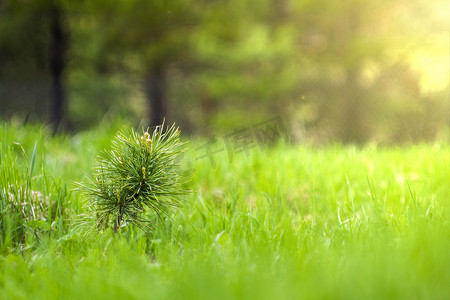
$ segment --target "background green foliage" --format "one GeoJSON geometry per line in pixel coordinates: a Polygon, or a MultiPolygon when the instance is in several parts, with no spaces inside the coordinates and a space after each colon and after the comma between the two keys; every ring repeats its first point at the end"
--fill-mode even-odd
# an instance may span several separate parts
{"type": "Polygon", "coordinates": [[[46,119],[49,80],[47,61],[49,42],[49,7],[57,6],[63,18],[63,27],[69,34],[67,58],[68,65],[64,74],[68,97],[65,107],[65,128],[75,131],[97,124],[103,120],[120,116],[145,125],[150,123],[149,74],[162,73],[165,80],[163,85],[165,117],[180,124],[186,132],[199,133],[211,130],[227,130],[257,122],[277,115],[282,116],[291,135],[299,140],[317,143],[336,141],[352,143],[378,142],[389,143],[419,142],[447,138],[449,122],[448,81],[448,16],[442,13],[448,9],[447,1],[363,1],[359,0],[333,1],[254,0],[202,1],[193,0],[161,1],[123,0],[119,1],[7,0],[0,3],[0,117],[42,121],[46,119]]]}

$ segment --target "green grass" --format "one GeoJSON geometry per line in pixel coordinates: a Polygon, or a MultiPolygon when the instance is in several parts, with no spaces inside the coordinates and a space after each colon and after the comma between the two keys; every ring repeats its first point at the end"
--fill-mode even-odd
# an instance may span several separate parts
{"type": "Polygon", "coordinates": [[[109,230],[85,240],[77,225],[77,215],[84,213],[82,194],[73,190],[74,182],[84,179],[83,171],[90,173],[96,156],[105,148],[121,125],[104,125],[96,130],[75,135],[51,137],[46,131],[35,127],[23,127],[7,124],[1,127],[0,180],[1,217],[0,222],[0,299],[264,299],[448,299],[450,292],[450,148],[448,144],[418,145],[401,148],[330,146],[318,149],[304,146],[280,144],[266,149],[252,148],[249,154],[236,153],[230,162],[225,151],[215,155],[217,167],[213,169],[208,159],[197,159],[201,154],[197,149],[204,141],[192,141],[182,163],[186,171],[194,171],[188,187],[193,192],[183,200],[185,205],[148,236],[135,228],[127,227],[115,234],[109,230]],[[23,205],[11,206],[12,199],[19,199],[23,205]]]}

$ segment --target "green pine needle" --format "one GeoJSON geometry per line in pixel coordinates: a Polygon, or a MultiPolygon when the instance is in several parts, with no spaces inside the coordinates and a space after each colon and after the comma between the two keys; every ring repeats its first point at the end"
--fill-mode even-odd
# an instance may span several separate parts
{"type": "Polygon", "coordinates": [[[112,149],[106,151],[98,157],[94,171],[94,179],[89,179],[89,183],[80,185],[88,200],[87,204],[88,210],[96,215],[96,228],[101,230],[112,226],[116,232],[127,223],[131,223],[146,231],[154,226],[148,213],[153,211],[161,221],[163,215],[168,215],[172,208],[180,206],[180,196],[188,192],[181,187],[187,180],[181,174],[176,161],[177,155],[183,151],[185,143],[180,141],[180,129],[174,125],[164,131],[164,122],[161,126],[157,126],[151,135],[147,131],[141,136],[133,130],[123,130],[117,134],[112,142],[112,149]]]}

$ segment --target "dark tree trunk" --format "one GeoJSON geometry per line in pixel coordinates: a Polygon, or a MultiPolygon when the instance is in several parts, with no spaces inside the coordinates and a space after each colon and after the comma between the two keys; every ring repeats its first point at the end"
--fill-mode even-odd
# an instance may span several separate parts
{"type": "Polygon", "coordinates": [[[150,126],[161,125],[166,115],[166,76],[165,71],[163,66],[154,66],[150,67],[147,73],[145,81],[145,88],[150,110],[150,126]]]}
{"type": "Polygon", "coordinates": [[[273,0],[272,3],[273,10],[273,14],[275,21],[280,23],[285,21],[289,14],[288,5],[286,0],[273,0]]]}
{"type": "Polygon", "coordinates": [[[50,101],[49,122],[52,128],[54,134],[55,134],[62,120],[63,107],[66,100],[66,96],[62,77],[65,67],[66,67],[65,58],[67,35],[62,25],[60,11],[58,7],[54,5],[51,10],[50,15],[50,38],[48,62],[52,80],[50,92],[50,101]]]}
{"type": "Polygon", "coordinates": [[[349,70],[348,77],[343,93],[342,98],[345,99],[342,110],[340,139],[345,143],[364,144],[370,135],[370,126],[368,126],[368,117],[365,111],[364,105],[369,105],[363,101],[367,101],[364,91],[360,86],[358,82],[358,74],[357,70],[349,70]]]}

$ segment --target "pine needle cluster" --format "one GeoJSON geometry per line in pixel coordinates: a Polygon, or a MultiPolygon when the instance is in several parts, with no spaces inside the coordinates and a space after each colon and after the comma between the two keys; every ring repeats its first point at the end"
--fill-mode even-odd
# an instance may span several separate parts
{"type": "Polygon", "coordinates": [[[176,160],[177,156],[183,151],[185,143],[180,141],[180,129],[174,125],[164,130],[164,122],[161,126],[157,126],[151,135],[147,129],[141,136],[133,130],[122,130],[113,138],[111,150],[106,150],[98,157],[94,171],[94,179],[89,179],[89,183],[80,185],[88,199],[87,208],[96,215],[95,222],[97,229],[102,230],[112,226],[116,232],[127,223],[131,223],[146,231],[150,230],[155,225],[151,217],[155,215],[161,220],[164,215],[168,215],[172,209],[181,205],[180,196],[188,192],[181,187],[187,180],[181,173],[176,160]]]}

